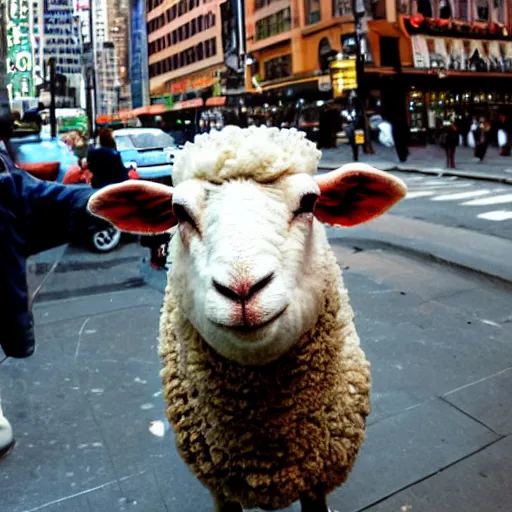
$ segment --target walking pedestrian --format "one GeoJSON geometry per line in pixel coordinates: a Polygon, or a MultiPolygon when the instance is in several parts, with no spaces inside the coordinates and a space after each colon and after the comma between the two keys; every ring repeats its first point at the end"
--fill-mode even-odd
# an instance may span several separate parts
{"type": "Polygon", "coordinates": [[[489,134],[491,127],[490,123],[486,118],[482,117],[474,130],[474,136],[476,145],[474,154],[476,159],[481,163],[485,156],[489,143],[489,134]]]}
{"type": "Polygon", "coordinates": [[[440,140],[441,147],[445,150],[446,156],[446,168],[455,168],[455,155],[457,146],[459,141],[458,138],[458,133],[456,125],[453,123],[449,123],[444,129],[441,135],[440,140]]]}
{"type": "MultiPolygon", "coordinates": [[[[31,356],[34,352],[35,346],[34,323],[26,277],[26,261],[29,256],[69,242],[74,234],[103,226],[104,222],[91,216],[87,210],[87,201],[94,191],[88,187],[77,187],[41,181],[15,167],[7,148],[7,142],[12,133],[12,126],[10,120],[2,119],[0,123],[0,244],[2,248],[0,255],[0,345],[6,357],[23,358],[31,356]]],[[[15,442],[11,425],[0,409],[0,459],[4,457],[13,449],[15,442]]]]}
{"type": "Polygon", "coordinates": [[[120,154],[117,150],[115,141],[111,130],[103,128],[99,132],[99,146],[90,150],[87,157],[87,162],[88,168],[92,175],[91,183],[92,187],[97,189],[108,185],[122,182],[129,179],[128,171],[130,170],[125,167],[120,154]]]}

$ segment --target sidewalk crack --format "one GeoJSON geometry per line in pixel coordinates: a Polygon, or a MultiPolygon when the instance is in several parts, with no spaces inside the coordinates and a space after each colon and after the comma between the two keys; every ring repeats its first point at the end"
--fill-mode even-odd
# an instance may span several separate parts
{"type": "Polygon", "coordinates": [[[433,472],[428,474],[421,478],[395,491],[391,492],[385,496],[357,510],[356,512],[364,512],[381,503],[382,503],[400,493],[443,472],[461,462],[477,454],[509,436],[499,436],[499,437],[476,450],[453,462],[433,472]]]}

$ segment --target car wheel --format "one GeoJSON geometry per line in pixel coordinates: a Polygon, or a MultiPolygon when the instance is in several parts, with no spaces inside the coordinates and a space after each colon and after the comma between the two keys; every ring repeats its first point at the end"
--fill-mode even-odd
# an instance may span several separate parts
{"type": "Polygon", "coordinates": [[[96,251],[104,253],[111,251],[119,245],[121,237],[121,232],[113,227],[111,227],[103,230],[97,231],[92,235],[91,242],[92,246],[96,251]]]}

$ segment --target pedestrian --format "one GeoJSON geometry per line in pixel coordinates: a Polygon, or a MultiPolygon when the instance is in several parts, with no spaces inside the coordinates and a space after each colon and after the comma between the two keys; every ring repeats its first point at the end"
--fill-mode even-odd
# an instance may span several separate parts
{"type": "Polygon", "coordinates": [[[456,150],[459,140],[458,132],[455,123],[449,123],[444,129],[440,137],[440,141],[441,147],[445,150],[446,156],[446,168],[455,168],[455,156],[456,150]]]}
{"type": "Polygon", "coordinates": [[[497,135],[500,156],[510,156],[511,148],[509,140],[510,133],[509,120],[508,116],[504,114],[500,114],[497,135]]]}
{"type": "MultiPolygon", "coordinates": [[[[26,261],[29,256],[69,242],[74,234],[103,226],[104,222],[91,216],[87,210],[87,201],[94,191],[88,187],[76,187],[42,181],[15,167],[12,159],[7,150],[7,142],[12,134],[12,123],[3,118],[0,122],[0,245],[2,249],[0,253],[0,345],[6,357],[25,358],[33,355],[35,347],[34,324],[26,278],[26,261]]],[[[11,425],[0,409],[0,460],[13,449],[15,442],[11,425]]]]}
{"type": "Polygon", "coordinates": [[[119,153],[116,148],[116,144],[111,129],[102,128],[99,132],[99,146],[90,150],[87,157],[87,162],[88,168],[92,175],[91,183],[92,187],[97,189],[108,185],[122,182],[129,179],[128,173],[129,169],[126,168],[119,153]]]}
{"type": "Polygon", "coordinates": [[[76,130],[73,142],[72,149],[75,155],[81,163],[82,160],[87,158],[88,150],[88,146],[85,140],[85,138],[81,130],[76,130]]]}
{"type": "Polygon", "coordinates": [[[468,148],[468,134],[470,130],[471,124],[470,118],[467,112],[463,115],[458,116],[455,124],[463,145],[468,148]]]}
{"type": "Polygon", "coordinates": [[[485,156],[488,147],[489,141],[489,134],[491,127],[489,122],[485,117],[481,117],[478,124],[474,130],[474,136],[476,145],[474,154],[476,159],[481,163],[485,156]]]}
{"type": "Polygon", "coordinates": [[[360,139],[362,134],[364,139],[364,132],[362,128],[363,122],[361,114],[354,112],[352,118],[348,122],[345,127],[345,132],[347,136],[349,144],[352,150],[352,158],[354,162],[359,161],[359,146],[361,145],[361,141],[357,139],[360,139]]]}

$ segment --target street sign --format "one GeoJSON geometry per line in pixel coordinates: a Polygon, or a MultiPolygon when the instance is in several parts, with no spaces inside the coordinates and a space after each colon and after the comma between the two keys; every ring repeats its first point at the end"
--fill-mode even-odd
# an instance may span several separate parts
{"type": "Polygon", "coordinates": [[[355,59],[341,59],[333,61],[330,65],[332,84],[334,95],[334,97],[342,96],[344,92],[351,90],[357,89],[358,85],[357,80],[356,63],[355,59]]]}

